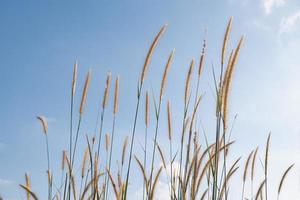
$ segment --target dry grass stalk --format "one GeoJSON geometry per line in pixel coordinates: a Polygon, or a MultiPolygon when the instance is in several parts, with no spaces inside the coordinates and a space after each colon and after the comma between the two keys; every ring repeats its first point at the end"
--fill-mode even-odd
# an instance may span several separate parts
{"type": "Polygon", "coordinates": [[[117,76],[115,83],[115,87],[114,102],[114,108],[113,113],[116,114],[118,110],[118,106],[119,92],[119,76],[117,76]]]}
{"type": "MultiPolygon", "coordinates": [[[[206,163],[202,169],[202,171],[197,181],[196,193],[199,189],[199,187],[208,169],[209,170],[211,166],[212,168],[212,163],[216,155],[218,152],[219,154],[225,149],[227,149],[235,142],[233,141],[226,144],[219,148],[217,153],[216,152],[210,153],[208,152],[210,151],[214,151],[215,149],[215,144],[210,145],[205,152],[206,152],[205,154],[209,153],[209,158],[206,163]]],[[[202,163],[198,162],[200,163],[198,167],[202,166],[200,164],[202,163]]]]}
{"type": "Polygon", "coordinates": [[[269,133],[266,145],[265,156],[264,169],[266,175],[268,171],[268,160],[269,154],[270,140],[271,133],[269,133]]]}
{"type": "Polygon", "coordinates": [[[66,156],[66,161],[68,168],[69,175],[70,179],[70,183],[73,191],[73,196],[74,200],[76,200],[77,195],[76,194],[76,187],[75,178],[74,178],[72,166],[70,161],[67,155],[66,156]]]}
{"type": "Polygon", "coordinates": [[[34,200],[39,200],[37,196],[34,192],[31,191],[31,189],[24,185],[20,184],[19,186],[23,189],[28,193],[29,193],[34,200]]]}
{"type": "Polygon", "coordinates": [[[143,165],[139,159],[135,156],[134,155],[136,162],[137,160],[137,163],[142,173],[143,177],[144,183],[146,187],[145,190],[146,188],[146,192],[147,196],[149,193],[148,182],[146,172],[143,165]]]}
{"type": "Polygon", "coordinates": [[[111,173],[107,168],[107,172],[109,176],[109,178],[112,184],[114,192],[115,195],[117,200],[121,199],[120,198],[119,193],[118,191],[116,182],[115,182],[111,173]]]}
{"type": "Polygon", "coordinates": [[[162,150],[159,144],[157,142],[157,147],[162,161],[164,169],[165,168],[166,170],[166,163],[164,155],[162,150]]]}
{"type": "MultiPolygon", "coordinates": [[[[188,168],[186,177],[184,181],[184,191],[186,192],[188,188],[189,181],[192,177],[192,172],[194,168],[196,161],[197,163],[196,157],[197,159],[196,155],[197,157],[197,152],[193,155],[193,156],[188,168]]],[[[200,150],[196,150],[198,151],[200,150]]]]}
{"type": "Polygon", "coordinates": [[[152,188],[150,192],[150,199],[153,200],[154,198],[155,191],[157,186],[158,181],[162,170],[162,167],[160,167],[156,175],[155,176],[152,188]]]}
{"type": "Polygon", "coordinates": [[[268,161],[269,153],[270,141],[271,133],[269,133],[266,146],[265,154],[264,167],[265,183],[265,196],[266,200],[268,199],[268,161]]]}
{"type": "Polygon", "coordinates": [[[71,184],[73,192],[73,200],[76,200],[77,198],[76,182],[75,178],[73,174],[71,174],[71,184]]]}
{"type": "Polygon", "coordinates": [[[194,60],[193,58],[190,64],[190,65],[186,79],[185,88],[185,92],[184,99],[185,105],[187,105],[189,96],[190,94],[190,85],[192,73],[194,65],[194,60]]]}
{"type": "Polygon", "coordinates": [[[52,173],[50,169],[48,169],[47,171],[48,179],[48,183],[50,187],[52,184],[53,177],[52,173]]]}
{"type": "Polygon", "coordinates": [[[168,135],[170,141],[172,138],[172,117],[170,105],[170,103],[168,100],[167,104],[167,108],[168,122],[168,135]]]}
{"type": "Polygon", "coordinates": [[[96,179],[98,180],[100,176],[103,176],[103,173],[99,174],[98,173],[97,177],[93,177],[86,185],[81,195],[80,200],[84,200],[85,198],[85,196],[91,187],[92,186],[94,185],[96,179]]]}
{"type": "Polygon", "coordinates": [[[183,143],[185,134],[186,131],[189,126],[190,122],[190,117],[187,117],[184,123],[182,134],[182,135],[181,139],[182,137],[181,143],[183,143]]]}
{"type": "Polygon", "coordinates": [[[208,192],[208,189],[206,189],[201,196],[200,200],[204,200],[208,192]]]}
{"type": "Polygon", "coordinates": [[[238,169],[240,167],[236,166],[240,160],[240,158],[238,158],[233,164],[229,170],[227,175],[226,176],[225,175],[226,179],[223,184],[221,188],[220,199],[223,199],[224,194],[226,196],[227,196],[227,192],[228,192],[226,187],[228,186],[229,181],[233,175],[238,169]],[[225,193],[226,191],[226,195],[225,193]]]}
{"type": "Polygon", "coordinates": [[[226,54],[226,49],[228,41],[229,36],[231,29],[231,28],[233,17],[230,17],[229,21],[227,25],[226,31],[224,36],[222,49],[221,58],[221,64],[223,67],[224,63],[226,54]]]}
{"type": "MultiPolygon", "coordinates": [[[[28,174],[26,172],[25,174],[25,179],[26,187],[30,189],[31,189],[30,179],[28,174]]],[[[31,197],[29,192],[27,190],[26,192],[27,200],[30,200],[30,196],[31,197]]]]}
{"type": "Polygon", "coordinates": [[[87,96],[87,92],[89,87],[91,76],[91,70],[89,70],[88,74],[87,74],[85,83],[83,91],[80,105],[80,109],[79,112],[81,116],[83,114],[84,106],[86,102],[87,96]]]}
{"type": "Polygon", "coordinates": [[[244,169],[243,178],[243,182],[246,182],[248,171],[249,164],[251,159],[254,152],[255,151],[251,151],[251,152],[248,157],[246,161],[246,163],[244,169]]]}
{"type": "Polygon", "coordinates": [[[111,72],[108,72],[107,78],[106,81],[106,85],[105,89],[104,94],[102,105],[103,110],[106,106],[108,102],[109,90],[110,90],[111,78],[111,72]]]}
{"type": "Polygon", "coordinates": [[[47,119],[43,116],[37,116],[37,119],[41,122],[43,129],[43,131],[46,135],[48,131],[48,126],[47,119]]]}
{"type": "Polygon", "coordinates": [[[264,180],[260,185],[256,194],[255,199],[255,200],[259,200],[258,199],[262,193],[262,190],[264,186],[266,181],[264,180]]]}
{"type": "Polygon", "coordinates": [[[202,72],[203,67],[205,59],[205,51],[206,45],[206,41],[204,38],[203,43],[203,45],[201,54],[200,59],[198,71],[198,76],[199,78],[202,72]]]}
{"type": "Polygon", "coordinates": [[[67,153],[66,150],[63,150],[61,164],[61,168],[63,172],[65,168],[66,157],[67,153]]]}
{"type": "Polygon", "coordinates": [[[254,178],[255,168],[256,159],[258,151],[258,147],[257,147],[254,153],[252,161],[251,172],[251,179],[253,182],[254,178]]]}
{"type": "Polygon", "coordinates": [[[110,135],[108,132],[105,136],[105,150],[108,151],[109,149],[110,139],[110,135]]]}
{"type": "Polygon", "coordinates": [[[242,199],[244,199],[245,184],[246,182],[248,171],[249,166],[250,162],[251,159],[254,152],[255,151],[251,151],[251,152],[248,157],[245,164],[243,176],[243,180],[242,193],[242,199]]]}
{"type": "Polygon", "coordinates": [[[123,167],[123,165],[125,160],[125,156],[128,143],[128,136],[126,136],[123,143],[122,150],[122,156],[121,163],[123,167]]]}
{"type": "Polygon", "coordinates": [[[160,102],[163,96],[165,86],[167,77],[171,64],[172,63],[175,50],[175,48],[171,53],[169,57],[166,65],[164,70],[163,77],[161,82],[160,93],[160,102]]]}
{"type": "Polygon", "coordinates": [[[192,131],[194,120],[200,103],[202,98],[202,96],[200,96],[197,101],[197,102],[193,111],[192,118],[191,120],[189,133],[188,140],[186,155],[186,161],[184,171],[184,176],[185,176],[183,181],[186,181],[187,179],[186,175],[188,168],[188,167],[190,160],[190,153],[191,145],[192,131]]]}
{"type": "Polygon", "coordinates": [[[78,65],[77,61],[75,61],[73,74],[72,87],[72,97],[76,96],[75,95],[76,88],[77,76],[77,69],[78,65]]]}
{"type": "Polygon", "coordinates": [[[232,63],[233,55],[235,54],[235,50],[232,50],[229,57],[227,65],[226,70],[224,77],[223,83],[222,84],[222,88],[221,95],[224,99],[224,91],[225,93],[224,89],[225,91],[226,82],[228,79],[229,74],[230,70],[230,67],[232,63]]]}
{"type": "Polygon", "coordinates": [[[141,86],[143,84],[145,77],[146,74],[149,66],[150,61],[152,57],[154,50],[158,43],[162,35],[165,31],[167,25],[164,25],[160,30],[156,36],[154,40],[151,45],[146,57],[143,67],[140,79],[141,86]]]}
{"type": "Polygon", "coordinates": [[[87,147],[84,152],[84,155],[82,163],[81,177],[83,178],[85,175],[86,169],[87,161],[89,154],[89,150],[87,147]]]}
{"type": "Polygon", "coordinates": [[[278,198],[279,200],[279,195],[282,189],[283,183],[287,175],[292,168],[293,168],[294,164],[293,164],[289,166],[284,173],[281,178],[281,179],[278,189],[278,198]]]}
{"type": "Polygon", "coordinates": [[[98,170],[98,164],[99,158],[96,153],[94,156],[94,165],[93,163],[94,169],[94,175],[93,173],[94,177],[94,192],[97,190],[98,186],[98,173],[99,175],[98,170]]]}

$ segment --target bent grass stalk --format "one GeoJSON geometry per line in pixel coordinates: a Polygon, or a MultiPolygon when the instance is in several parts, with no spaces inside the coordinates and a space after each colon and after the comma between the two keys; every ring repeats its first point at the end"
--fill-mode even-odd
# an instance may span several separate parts
{"type": "Polygon", "coordinates": [[[283,183],[287,175],[292,168],[293,168],[294,164],[293,164],[289,166],[283,174],[281,178],[277,193],[277,200],[279,200],[279,197],[282,189],[283,183]]]}
{"type": "Polygon", "coordinates": [[[265,199],[267,200],[268,198],[268,161],[269,153],[270,141],[271,133],[269,133],[266,145],[265,156],[264,168],[265,182],[265,199]]]}

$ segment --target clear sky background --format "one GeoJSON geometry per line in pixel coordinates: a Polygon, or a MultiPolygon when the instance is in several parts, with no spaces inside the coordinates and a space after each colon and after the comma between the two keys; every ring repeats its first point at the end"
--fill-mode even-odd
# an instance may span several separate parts
{"type": "MultiPolygon", "coordinates": [[[[288,179],[284,188],[282,199],[300,199],[299,171],[300,109],[300,2],[296,0],[187,0],[107,1],[57,1],[29,1],[3,0],[0,4],[0,56],[1,60],[0,75],[0,193],[6,200],[25,199],[25,193],[18,187],[18,183],[24,183],[24,173],[28,171],[32,180],[32,187],[40,197],[45,198],[47,182],[46,175],[46,161],[44,139],[40,125],[36,119],[36,115],[45,115],[48,119],[52,171],[57,172],[60,166],[61,152],[68,144],[69,99],[73,64],[77,58],[79,64],[78,94],[76,104],[77,109],[86,72],[91,68],[93,73],[80,139],[84,140],[84,133],[91,134],[94,130],[98,105],[102,96],[106,74],[110,69],[114,77],[119,74],[121,79],[120,94],[120,111],[117,117],[117,146],[121,144],[123,138],[130,133],[134,114],[136,83],[148,48],[154,36],[163,24],[168,23],[168,28],[153,57],[146,83],[146,89],[153,89],[158,94],[161,75],[167,58],[172,49],[176,48],[174,61],[167,84],[165,104],[167,99],[171,100],[174,115],[175,129],[180,127],[182,112],[183,87],[185,76],[190,61],[193,57],[198,62],[204,36],[204,30],[207,29],[207,58],[201,82],[201,91],[206,93],[200,108],[201,130],[203,129],[212,137],[214,114],[214,101],[212,71],[212,65],[218,66],[220,62],[220,51],[225,27],[230,16],[234,17],[233,27],[229,48],[233,48],[241,35],[245,34],[246,40],[235,72],[230,101],[230,119],[238,114],[232,136],[237,142],[231,151],[243,156],[243,162],[248,153],[259,144],[261,160],[263,157],[264,147],[268,132],[272,132],[270,154],[271,191],[275,193],[281,174],[290,163],[297,163],[288,179]]],[[[139,141],[143,139],[144,127],[141,118],[137,132],[136,149],[140,152],[139,141]]],[[[130,188],[131,199],[138,199],[140,189],[138,184],[132,184],[130,188]]],[[[166,124],[162,124],[159,139],[163,147],[167,140],[166,124]]],[[[158,192],[161,200],[166,193],[166,185],[162,179],[158,192]]],[[[111,105],[104,132],[111,131],[111,105]]],[[[140,181],[140,173],[135,167],[132,182],[140,181]]],[[[238,186],[241,182],[240,172],[234,184],[238,186]]],[[[119,154],[120,148],[116,147],[115,154],[119,154]]],[[[165,107],[163,107],[163,118],[165,118],[165,107]]],[[[231,199],[241,198],[239,194],[231,199]]],[[[61,174],[56,173],[58,180],[61,174]]],[[[85,144],[81,141],[80,148],[85,144]]],[[[179,132],[175,134],[179,139],[179,132]]]]}

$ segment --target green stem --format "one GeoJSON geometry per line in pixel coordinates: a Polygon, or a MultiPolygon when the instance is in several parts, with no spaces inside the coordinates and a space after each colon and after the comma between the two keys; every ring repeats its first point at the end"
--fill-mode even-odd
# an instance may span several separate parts
{"type": "Polygon", "coordinates": [[[160,98],[159,105],[157,113],[155,133],[154,140],[152,157],[151,164],[150,178],[149,182],[150,180],[150,191],[151,193],[152,185],[152,179],[154,168],[155,155],[156,151],[157,139],[158,131],[159,123],[159,119],[161,106],[161,102],[162,102],[160,98]]]}
{"type": "MultiPolygon", "coordinates": [[[[115,131],[115,122],[116,116],[114,113],[113,120],[112,135],[110,147],[110,151],[109,160],[108,169],[110,173],[111,165],[113,150],[114,137],[115,131]]],[[[105,193],[106,194],[105,199],[107,200],[108,196],[107,193],[108,195],[108,188],[109,190],[108,186],[110,181],[108,177],[107,181],[105,193]]]]}
{"type": "Polygon", "coordinates": [[[124,194],[122,198],[124,200],[126,200],[128,187],[129,177],[131,167],[132,155],[134,143],[135,136],[136,130],[136,126],[138,114],[140,101],[140,96],[142,89],[143,84],[141,83],[138,89],[137,101],[135,114],[133,127],[132,134],[130,149],[129,159],[127,172],[126,176],[126,180],[124,194]]]}

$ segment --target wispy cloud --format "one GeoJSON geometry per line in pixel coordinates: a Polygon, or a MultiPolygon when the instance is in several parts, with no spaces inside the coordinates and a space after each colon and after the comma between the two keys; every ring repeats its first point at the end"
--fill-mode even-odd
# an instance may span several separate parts
{"type": "Polygon", "coordinates": [[[13,181],[9,180],[3,179],[0,178],[0,188],[9,186],[13,184],[13,181]]]}
{"type": "Polygon", "coordinates": [[[279,32],[280,34],[285,33],[291,32],[295,27],[300,20],[300,10],[298,10],[298,11],[286,17],[282,18],[279,29],[279,32]]]}
{"type": "Polygon", "coordinates": [[[1,142],[0,143],[0,149],[4,148],[6,145],[5,143],[1,142]]]}
{"type": "Polygon", "coordinates": [[[264,9],[266,14],[270,14],[273,8],[275,7],[279,7],[285,5],[286,1],[287,0],[262,0],[263,2],[264,9]]]}

